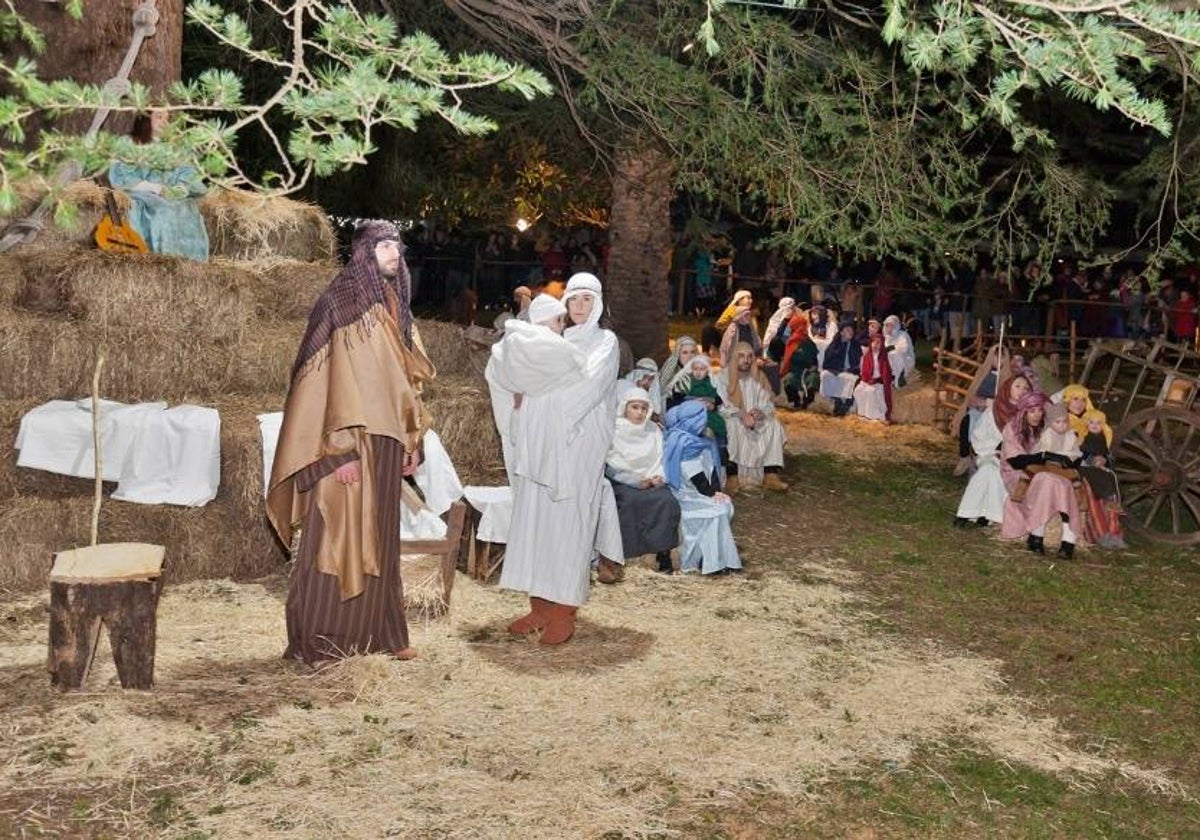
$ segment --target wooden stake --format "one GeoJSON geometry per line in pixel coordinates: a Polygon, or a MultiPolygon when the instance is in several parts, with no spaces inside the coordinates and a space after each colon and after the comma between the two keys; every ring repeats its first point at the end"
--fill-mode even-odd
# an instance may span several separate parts
{"type": "Polygon", "coordinates": [[[92,383],[92,414],[94,457],[94,496],[91,523],[90,545],[97,546],[99,516],[102,499],[102,469],[103,465],[102,452],[101,415],[99,389],[101,373],[105,359],[104,353],[102,349],[98,351],[92,383]]]}

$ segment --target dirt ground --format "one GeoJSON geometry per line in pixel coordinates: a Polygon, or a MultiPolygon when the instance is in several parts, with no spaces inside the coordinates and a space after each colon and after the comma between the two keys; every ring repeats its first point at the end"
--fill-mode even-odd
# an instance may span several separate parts
{"type": "MultiPolygon", "coordinates": [[[[412,627],[421,658],[408,664],[367,656],[313,671],[282,661],[284,579],[245,584],[211,581],[167,587],[159,611],[157,686],[150,692],[122,692],[103,644],[86,691],[63,695],[49,688],[46,672],[46,598],[9,598],[0,609],[0,835],[188,837],[646,837],[672,834],[671,814],[690,804],[719,808],[765,792],[816,798],[834,775],[865,767],[901,767],[928,744],[969,742],[1006,762],[1024,764],[1080,784],[1114,773],[1151,791],[1178,792],[1179,786],[1161,771],[1093,753],[1007,688],[997,662],[925,641],[905,640],[880,632],[844,558],[828,548],[807,552],[801,545],[787,573],[751,564],[747,574],[708,580],[632,568],[621,585],[595,588],[574,641],[555,650],[506,634],[505,623],[521,612],[522,598],[459,576],[449,616],[412,627]]],[[[876,425],[804,412],[784,417],[795,453],[832,452],[854,458],[954,461],[949,440],[926,427],[876,425]]],[[[734,530],[742,544],[784,539],[803,512],[772,501],[772,515],[746,516],[755,533],[734,530]]],[[[768,505],[751,493],[739,505],[768,505]]]]}

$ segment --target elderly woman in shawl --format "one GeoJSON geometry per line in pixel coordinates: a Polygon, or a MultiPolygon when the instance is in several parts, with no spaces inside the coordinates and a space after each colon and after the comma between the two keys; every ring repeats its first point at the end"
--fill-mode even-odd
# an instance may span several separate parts
{"type": "Polygon", "coordinates": [[[985,408],[970,435],[970,445],[975,455],[976,470],[971,476],[959,504],[954,522],[955,527],[965,527],[971,524],[985,525],[1003,521],[1008,490],[1002,478],[998,451],[1003,441],[1003,430],[1016,411],[1016,406],[1024,396],[1033,390],[1029,373],[1022,368],[999,382],[996,395],[985,408]]]}
{"type": "Polygon", "coordinates": [[[668,484],[679,503],[682,514],[681,526],[680,571],[698,571],[707,575],[742,569],[742,565],[732,534],[730,523],[733,515],[733,505],[729,496],[720,491],[719,463],[720,459],[715,442],[703,434],[705,427],[705,414],[702,406],[694,402],[687,402],[667,411],[667,429],[664,439],[664,467],[668,484]]]}
{"type": "Polygon", "coordinates": [[[641,387],[626,388],[619,401],[615,432],[606,460],[605,472],[612,485],[619,517],[623,548],[626,560],[650,553],[655,554],[659,571],[669,574],[673,571],[669,551],[679,543],[680,506],[667,486],[663,464],[663,436],[656,424],[650,421],[650,394],[641,387]]]}
{"type": "MultiPolygon", "coordinates": [[[[1062,516],[1062,539],[1058,552],[1059,556],[1069,559],[1073,556],[1077,533],[1081,532],[1079,505],[1071,480],[1060,473],[1046,471],[1033,475],[1021,501],[1016,500],[1010,495],[1005,503],[1000,535],[1006,539],[1026,538],[1026,546],[1035,553],[1044,554],[1044,527],[1054,516],[1062,516]]],[[[1000,467],[1002,480],[1010,493],[1025,476],[1024,468],[1044,457],[1038,451],[1038,444],[1045,426],[1045,407],[1049,399],[1039,391],[1030,391],[1017,402],[1016,411],[1003,430],[1000,467]]]]}
{"type": "Polygon", "coordinates": [[[403,660],[416,656],[409,645],[399,568],[399,518],[402,472],[429,422],[421,398],[422,385],[434,375],[433,367],[413,341],[409,278],[398,230],[388,222],[368,222],[356,231],[350,260],[315,303],[295,362],[266,500],[268,518],[284,545],[295,545],[295,563],[286,605],[288,644],[285,656],[312,663],[359,653],[390,651],[403,660]]]}
{"type": "Polygon", "coordinates": [[[732,496],[740,489],[739,468],[763,469],[762,487],[767,490],[786,491],[789,486],[779,478],[783,463],[784,431],[775,415],[774,396],[770,384],[758,366],[754,349],[748,344],[739,342],[734,351],[733,365],[722,373],[724,388],[727,399],[721,409],[728,431],[728,452],[726,493],[732,496]]]}
{"type": "Polygon", "coordinates": [[[671,395],[670,388],[679,371],[687,368],[690,361],[700,350],[695,339],[685,335],[678,338],[675,342],[673,351],[664,362],[659,370],[658,377],[658,388],[663,400],[666,401],[671,395]]]}
{"type": "MultiPolygon", "coordinates": [[[[597,326],[603,308],[599,280],[587,274],[570,277],[563,299],[570,323],[561,338],[547,331],[539,338],[545,348],[518,357],[508,352],[509,335],[494,348],[487,372],[494,410],[502,436],[509,436],[506,455],[513,491],[513,511],[500,586],[529,594],[531,610],[509,626],[517,634],[541,630],[541,644],[562,644],[574,634],[576,609],[586,601],[590,584],[590,569],[599,527],[604,463],[614,431],[614,394],[619,354],[614,334],[597,326]]],[[[531,320],[540,316],[531,306],[531,320]]]]}

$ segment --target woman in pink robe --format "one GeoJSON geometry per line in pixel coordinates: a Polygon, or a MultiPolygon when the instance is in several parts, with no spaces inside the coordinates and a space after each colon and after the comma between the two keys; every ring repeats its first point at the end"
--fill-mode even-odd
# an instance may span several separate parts
{"type": "Polygon", "coordinates": [[[1021,503],[1012,500],[1011,491],[1024,475],[1025,460],[1035,461],[1039,437],[1044,427],[1044,407],[1049,399],[1039,391],[1031,391],[1023,396],[1017,404],[1016,412],[1003,430],[1003,440],[1001,452],[1001,478],[1010,494],[1005,503],[1001,534],[1006,539],[1027,538],[1027,548],[1044,555],[1043,535],[1045,526],[1053,517],[1066,514],[1058,556],[1070,559],[1073,555],[1076,536],[1081,530],[1079,506],[1070,479],[1048,472],[1034,474],[1021,503]]]}

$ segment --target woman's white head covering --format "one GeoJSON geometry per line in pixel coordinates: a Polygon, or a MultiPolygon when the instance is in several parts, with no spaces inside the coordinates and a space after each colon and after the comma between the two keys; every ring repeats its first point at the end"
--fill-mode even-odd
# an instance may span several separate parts
{"type": "Polygon", "coordinates": [[[613,440],[605,462],[615,470],[636,475],[642,480],[654,477],[665,477],[662,462],[662,436],[657,426],[647,418],[641,423],[634,423],[624,417],[627,404],[632,401],[651,403],[649,392],[641,388],[633,387],[624,391],[620,398],[613,440]]]}
{"type": "Polygon", "coordinates": [[[573,275],[568,279],[562,301],[565,307],[566,302],[574,296],[588,292],[594,296],[594,303],[587,321],[581,325],[568,325],[568,329],[573,329],[577,330],[581,327],[595,327],[600,319],[603,309],[603,298],[600,280],[593,274],[585,272],[580,272],[573,275]]]}
{"type": "Polygon", "coordinates": [[[763,347],[767,348],[786,322],[794,313],[796,306],[795,300],[791,297],[784,297],[779,300],[778,307],[769,320],[763,338],[763,347]]]}
{"type": "Polygon", "coordinates": [[[893,314],[886,317],[883,321],[883,326],[888,326],[889,324],[897,328],[901,328],[901,325],[899,317],[893,314]]]}
{"type": "Polygon", "coordinates": [[[530,304],[528,308],[529,322],[539,324],[565,314],[567,310],[564,304],[556,298],[548,294],[542,293],[537,296],[530,304]]]}

